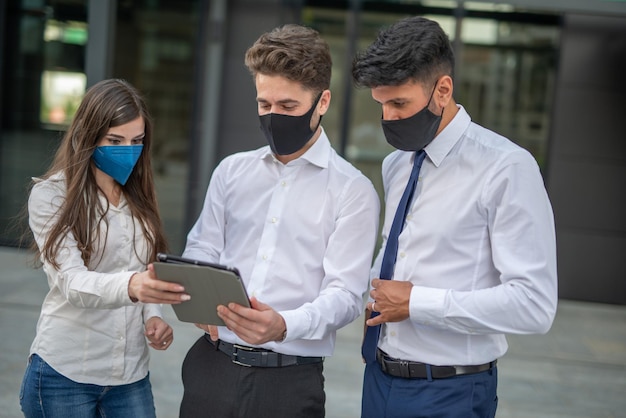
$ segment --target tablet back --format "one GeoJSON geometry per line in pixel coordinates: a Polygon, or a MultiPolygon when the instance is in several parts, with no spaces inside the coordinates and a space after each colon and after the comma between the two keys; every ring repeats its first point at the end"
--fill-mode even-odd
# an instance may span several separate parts
{"type": "Polygon", "coordinates": [[[215,325],[225,325],[217,314],[217,306],[234,302],[249,308],[249,299],[242,281],[236,269],[221,267],[174,263],[157,262],[153,263],[158,279],[178,283],[185,287],[185,292],[191,296],[191,300],[171,305],[179,321],[215,325]]]}

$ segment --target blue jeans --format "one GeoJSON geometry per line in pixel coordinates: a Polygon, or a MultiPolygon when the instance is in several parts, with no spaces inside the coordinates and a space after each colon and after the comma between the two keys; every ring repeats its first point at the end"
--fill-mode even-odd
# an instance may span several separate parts
{"type": "Polygon", "coordinates": [[[33,354],[29,360],[20,391],[20,402],[25,418],[61,417],[66,418],[84,418],[88,417],[115,418],[119,417],[156,418],[153,398],[149,376],[135,383],[113,386],[102,386],[74,382],[56,371],[37,355],[33,354]]]}
{"type": "Polygon", "coordinates": [[[362,400],[362,418],[494,418],[498,403],[497,394],[497,368],[480,373],[463,375],[442,379],[407,379],[388,375],[383,372],[378,362],[372,362],[366,366],[364,376],[362,400]]]}

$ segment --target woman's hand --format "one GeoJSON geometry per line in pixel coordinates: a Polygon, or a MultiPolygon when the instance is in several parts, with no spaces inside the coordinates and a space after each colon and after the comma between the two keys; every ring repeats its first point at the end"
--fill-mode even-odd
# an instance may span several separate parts
{"type": "Polygon", "coordinates": [[[130,299],[134,302],[139,301],[145,303],[168,304],[178,304],[184,301],[190,300],[190,296],[184,293],[184,287],[178,284],[160,280],[157,277],[152,264],[149,264],[147,271],[133,274],[130,279],[128,287],[128,292],[130,299]]]}
{"type": "Polygon", "coordinates": [[[173,330],[162,318],[154,316],[148,319],[145,324],[145,336],[149,341],[149,345],[155,349],[160,350],[166,350],[173,343],[173,330]]]}

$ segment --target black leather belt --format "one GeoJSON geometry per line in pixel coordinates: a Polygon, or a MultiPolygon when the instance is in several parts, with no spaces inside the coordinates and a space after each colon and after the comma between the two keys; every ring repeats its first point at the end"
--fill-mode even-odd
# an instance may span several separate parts
{"type": "Polygon", "coordinates": [[[260,348],[251,347],[230,343],[220,340],[216,342],[211,340],[209,335],[205,333],[205,338],[220,351],[230,357],[231,361],[236,364],[248,367],[282,367],[311,364],[323,362],[324,357],[308,357],[289,355],[278,353],[273,351],[260,348]]]}
{"type": "Polygon", "coordinates": [[[386,353],[377,348],[377,359],[381,366],[383,372],[392,376],[406,378],[420,378],[424,379],[428,378],[428,368],[430,368],[431,374],[431,378],[436,379],[447,378],[460,375],[464,375],[478,373],[490,370],[496,366],[497,360],[485,364],[469,366],[439,366],[429,365],[421,363],[401,360],[390,358],[386,353]]]}

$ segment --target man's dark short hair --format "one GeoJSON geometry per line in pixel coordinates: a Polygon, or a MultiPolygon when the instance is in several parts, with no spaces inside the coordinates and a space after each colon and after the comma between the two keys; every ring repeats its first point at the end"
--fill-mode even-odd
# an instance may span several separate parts
{"type": "Polygon", "coordinates": [[[387,28],[381,30],[376,39],[366,50],[357,54],[353,61],[352,72],[354,83],[359,87],[395,86],[403,84],[409,81],[413,81],[428,85],[434,84],[438,78],[444,75],[452,76],[454,67],[454,54],[449,38],[437,22],[421,17],[409,17],[401,20],[387,28]]]}

